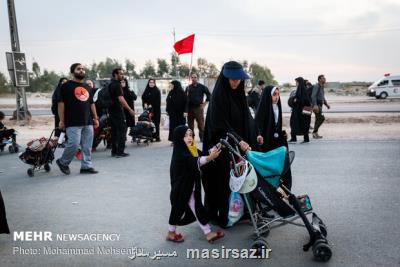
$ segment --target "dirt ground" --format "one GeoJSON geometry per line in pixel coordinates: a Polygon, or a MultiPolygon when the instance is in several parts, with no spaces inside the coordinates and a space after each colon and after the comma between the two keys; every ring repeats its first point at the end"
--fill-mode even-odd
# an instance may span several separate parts
{"type": "MultiPolygon", "coordinates": [[[[323,136],[323,140],[396,140],[400,139],[400,115],[391,113],[373,114],[363,113],[365,114],[325,114],[326,119],[325,123],[321,126],[319,133],[323,136]]],[[[16,129],[18,133],[17,140],[20,145],[25,146],[27,142],[33,139],[43,137],[48,137],[50,134],[54,125],[53,118],[49,116],[38,116],[33,118],[30,122],[23,125],[7,118],[4,122],[7,127],[16,129]]],[[[289,123],[289,114],[285,114],[283,128],[290,132],[289,123]]],[[[161,126],[161,136],[163,141],[167,142],[168,131],[161,126]]],[[[311,126],[314,122],[314,116],[313,116],[311,126]]]]}

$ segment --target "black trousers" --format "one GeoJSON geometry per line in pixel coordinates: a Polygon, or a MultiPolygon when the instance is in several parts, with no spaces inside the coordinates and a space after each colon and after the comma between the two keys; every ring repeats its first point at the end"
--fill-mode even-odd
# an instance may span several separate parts
{"type": "Polygon", "coordinates": [[[59,137],[61,133],[61,130],[59,128],[59,124],[60,120],[58,115],[56,115],[58,114],[54,115],[55,125],[54,129],[55,129],[54,135],[55,137],[59,137]]]}
{"type": "Polygon", "coordinates": [[[120,154],[124,153],[126,138],[126,123],[124,117],[118,116],[110,116],[111,134],[111,138],[112,148],[111,153],[114,154],[120,154]]]}

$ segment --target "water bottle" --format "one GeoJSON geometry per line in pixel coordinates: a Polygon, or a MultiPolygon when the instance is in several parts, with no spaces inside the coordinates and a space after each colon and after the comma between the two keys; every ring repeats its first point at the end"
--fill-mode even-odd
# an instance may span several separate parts
{"type": "Polygon", "coordinates": [[[60,134],[59,138],[58,139],[58,144],[60,144],[60,145],[64,142],[65,138],[65,133],[63,130],[60,134]]]}

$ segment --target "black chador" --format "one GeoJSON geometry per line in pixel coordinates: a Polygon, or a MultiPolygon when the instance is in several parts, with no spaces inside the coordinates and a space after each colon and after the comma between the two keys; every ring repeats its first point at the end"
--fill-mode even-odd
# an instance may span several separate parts
{"type": "Polygon", "coordinates": [[[1,191],[0,192],[0,234],[4,233],[8,234],[10,233],[7,222],[6,215],[5,207],[2,196],[1,191]]]}
{"type": "Polygon", "coordinates": [[[256,112],[255,118],[255,122],[257,127],[256,132],[263,137],[264,142],[259,149],[259,150],[264,152],[269,151],[281,146],[287,146],[286,138],[282,129],[282,110],[280,98],[275,106],[272,102],[272,94],[279,88],[272,86],[266,86],[263,92],[260,103],[256,112]]]}
{"type": "MultiPolygon", "coordinates": [[[[173,141],[174,145],[170,168],[171,188],[170,198],[171,204],[171,211],[169,219],[169,225],[186,225],[196,221],[197,216],[198,221],[203,225],[207,224],[209,220],[206,210],[202,204],[201,191],[201,183],[199,166],[198,161],[198,157],[194,157],[189,150],[183,139],[189,127],[182,125],[184,126],[179,126],[175,129],[173,141]],[[195,208],[196,217],[194,215],[189,206],[189,201],[192,194],[194,189],[195,208]]],[[[201,151],[198,150],[198,155],[201,156],[201,151]]]]}
{"type": "MultiPolygon", "coordinates": [[[[272,102],[272,96],[276,90],[280,90],[276,87],[272,86],[267,86],[264,90],[255,116],[256,130],[263,138],[263,144],[257,147],[259,151],[266,152],[277,148],[281,146],[286,146],[288,149],[288,145],[285,132],[282,129],[282,110],[280,98],[275,106],[272,102]]],[[[289,159],[287,157],[285,172],[282,178],[284,185],[289,189],[291,189],[292,182],[292,178],[289,159]]]]}
{"type": "Polygon", "coordinates": [[[185,124],[185,120],[184,115],[186,103],[186,96],[181,85],[182,84],[178,81],[175,80],[170,83],[173,85],[173,89],[169,92],[166,101],[166,110],[168,114],[169,118],[169,135],[168,140],[173,142],[173,134],[174,130],[177,126],[185,124]]]}
{"type": "MultiPolygon", "coordinates": [[[[224,66],[218,78],[212,94],[206,117],[203,151],[207,151],[217,144],[221,138],[226,137],[227,132],[233,132],[242,137],[243,140],[251,145],[251,141],[255,141],[255,136],[252,136],[253,122],[248,107],[244,89],[244,80],[241,81],[237,89],[232,89],[229,83],[229,79],[224,75],[224,68],[228,67],[233,69],[241,67],[237,62],[227,62],[224,66]]],[[[230,171],[230,159],[227,151],[225,149],[216,160],[204,167],[203,178],[203,184],[205,192],[205,205],[212,220],[214,220],[222,227],[226,227],[228,220],[229,201],[230,191],[229,185],[230,171]]]]}

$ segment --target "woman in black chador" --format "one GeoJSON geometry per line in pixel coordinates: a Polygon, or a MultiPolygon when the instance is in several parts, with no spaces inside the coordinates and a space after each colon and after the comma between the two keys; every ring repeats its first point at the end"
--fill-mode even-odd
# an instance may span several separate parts
{"type": "Polygon", "coordinates": [[[204,165],[218,157],[221,151],[216,148],[211,149],[210,156],[201,156],[201,151],[198,150],[194,139],[193,131],[185,125],[181,125],[174,129],[173,143],[174,145],[170,168],[171,188],[170,198],[171,204],[171,211],[169,219],[169,227],[166,239],[169,241],[178,242],[184,241],[183,236],[175,231],[178,225],[187,225],[197,220],[199,225],[208,241],[211,242],[224,236],[224,233],[220,230],[213,232],[208,223],[209,219],[206,210],[202,204],[200,172],[200,167],[204,165]]]}
{"type": "Polygon", "coordinates": [[[173,140],[173,134],[174,130],[177,126],[185,124],[185,120],[184,115],[186,103],[186,96],[184,91],[179,81],[173,80],[171,83],[172,88],[167,96],[166,103],[166,110],[168,114],[169,118],[169,133],[168,140],[172,142],[173,140]]]}
{"type": "Polygon", "coordinates": [[[157,142],[161,141],[160,138],[160,129],[161,107],[161,93],[157,86],[156,87],[156,83],[155,79],[149,79],[146,87],[145,90],[142,95],[142,102],[143,108],[146,108],[151,107],[154,114],[153,121],[155,125],[156,129],[156,132],[154,136],[157,142]]]}
{"type": "MultiPolygon", "coordinates": [[[[125,79],[121,81],[121,85],[123,92],[123,94],[124,98],[131,109],[134,110],[134,101],[138,100],[137,99],[137,96],[134,91],[130,89],[128,80],[125,77],[125,79]]],[[[124,110],[125,116],[127,129],[135,126],[135,117],[130,115],[128,111],[125,108],[124,110]]]]}
{"type": "MultiPolygon", "coordinates": [[[[252,130],[254,126],[249,110],[244,89],[244,80],[249,78],[240,64],[234,61],[225,63],[215,85],[212,95],[206,118],[203,151],[207,151],[218,143],[220,139],[226,137],[227,132],[233,132],[240,136],[242,140],[240,145],[241,151],[247,151],[249,148],[249,143],[255,141],[255,137],[252,130]]],[[[205,166],[203,178],[203,183],[205,191],[205,203],[212,220],[214,220],[222,227],[226,227],[228,220],[229,198],[231,192],[229,187],[230,167],[230,160],[228,152],[224,150],[219,158],[209,165],[205,166]]]]}
{"type": "Polygon", "coordinates": [[[2,233],[9,234],[10,232],[8,226],[7,220],[6,218],[6,214],[5,207],[2,196],[1,191],[0,192],[0,234],[4,234],[2,233]]]}
{"type": "MultiPolygon", "coordinates": [[[[257,138],[258,150],[262,152],[266,152],[282,146],[288,147],[286,131],[282,130],[282,109],[281,105],[279,87],[267,86],[264,90],[255,116],[256,130],[258,134],[257,138]]],[[[289,189],[291,188],[291,180],[292,180],[290,167],[282,178],[285,186],[289,189]]]]}
{"type": "Polygon", "coordinates": [[[288,142],[296,142],[297,140],[296,135],[303,135],[304,139],[303,143],[309,143],[309,130],[311,118],[311,115],[303,114],[303,109],[307,106],[311,106],[311,101],[308,95],[305,83],[305,81],[301,76],[295,79],[297,87],[295,96],[293,102],[293,106],[291,115],[290,120],[291,134],[291,138],[288,142]]]}

